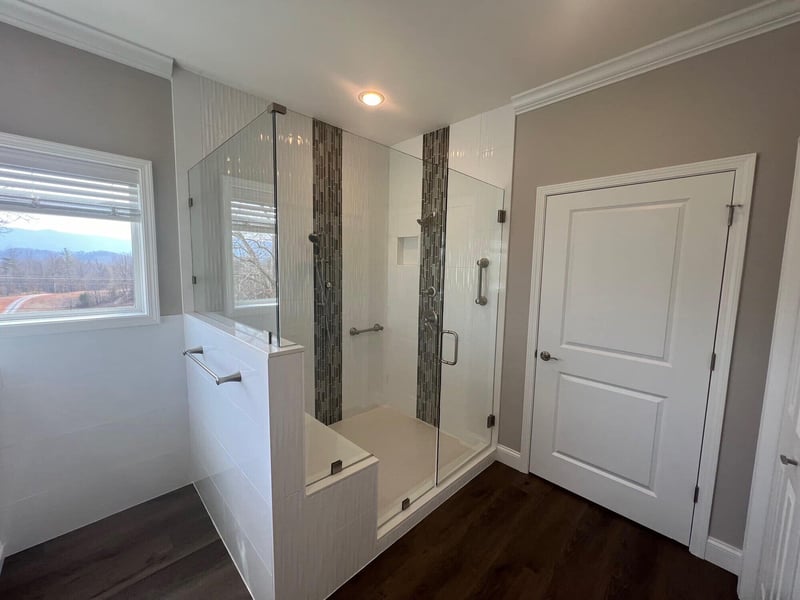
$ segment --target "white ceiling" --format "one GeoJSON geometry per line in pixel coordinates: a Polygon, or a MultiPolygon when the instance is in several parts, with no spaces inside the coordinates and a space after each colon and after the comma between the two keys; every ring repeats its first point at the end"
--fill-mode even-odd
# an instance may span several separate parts
{"type": "Polygon", "coordinates": [[[507,103],[511,96],[756,3],[752,0],[148,0],[32,0],[34,4],[171,57],[183,67],[256,94],[388,145],[507,103]],[[387,94],[388,102],[378,109],[366,109],[356,101],[357,92],[371,87],[387,94]]]}

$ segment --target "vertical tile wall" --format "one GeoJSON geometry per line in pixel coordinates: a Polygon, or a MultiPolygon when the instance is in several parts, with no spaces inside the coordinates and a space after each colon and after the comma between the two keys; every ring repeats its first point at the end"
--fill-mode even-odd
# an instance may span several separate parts
{"type": "Polygon", "coordinates": [[[413,256],[403,259],[400,250],[402,243],[419,247],[421,229],[416,219],[421,218],[421,184],[422,178],[421,135],[413,155],[394,151],[390,155],[388,229],[387,284],[386,329],[383,333],[385,347],[383,381],[383,398],[385,403],[411,417],[417,417],[417,367],[419,300],[419,259],[413,260],[413,256]]]}
{"type": "Polygon", "coordinates": [[[363,329],[379,323],[386,327],[387,297],[387,230],[389,187],[389,149],[382,145],[346,132],[343,136],[342,203],[343,289],[343,325],[342,350],[343,418],[347,417],[383,403],[384,358],[387,330],[352,336],[348,333],[351,328],[363,329]]]}
{"type": "MultiPolygon", "coordinates": [[[[387,240],[390,164],[390,151],[385,146],[343,131],[341,180],[342,322],[341,350],[342,414],[346,417],[383,402],[385,349],[390,327],[380,333],[349,336],[350,327],[364,328],[378,322],[387,326],[387,240]]],[[[305,411],[315,416],[314,300],[314,255],[307,235],[314,230],[313,211],[313,162],[312,141],[313,119],[289,111],[278,117],[277,153],[278,171],[279,253],[281,279],[280,302],[281,336],[306,347],[304,359],[305,411]]],[[[420,170],[414,179],[415,195],[419,197],[420,170]]],[[[399,300],[404,303],[416,302],[416,294],[399,300]]]]}
{"type": "Polygon", "coordinates": [[[181,315],[164,316],[157,325],[103,329],[6,338],[0,346],[0,539],[7,556],[88,524],[182,486],[190,482],[185,378],[183,374],[183,320],[181,315]]]}
{"type": "Polygon", "coordinates": [[[277,115],[277,141],[276,145],[279,231],[280,329],[282,337],[305,347],[303,376],[304,388],[304,410],[311,415],[315,414],[314,313],[314,294],[313,247],[307,236],[314,230],[312,201],[313,195],[312,118],[288,110],[285,115],[277,115]]]}
{"type": "Polygon", "coordinates": [[[447,220],[449,126],[423,135],[423,169],[419,250],[419,289],[417,379],[417,418],[435,426],[439,423],[439,392],[441,383],[441,343],[444,285],[444,256],[442,251],[447,220]]]}
{"type": "Polygon", "coordinates": [[[233,561],[252,595],[259,600],[274,598],[274,543],[272,509],[273,490],[271,468],[270,423],[270,406],[274,399],[269,396],[267,354],[223,331],[219,327],[193,315],[184,315],[185,347],[204,346],[205,352],[200,358],[218,373],[242,372],[242,381],[219,386],[193,362],[185,360],[188,394],[192,467],[195,486],[233,561]]]}
{"type": "Polygon", "coordinates": [[[336,127],[315,119],[313,125],[313,214],[314,232],[318,239],[313,250],[314,276],[314,343],[315,365],[315,415],[318,421],[329,425],[342,419],[342,149],[342,130],[336,127]]]}
{"type": "MultiPolygon", "coordinates": [[[[267,108],[267,101],[175,66],[172,79],[173,122],[175,145],[176,186],[177,190],[183,308],[186,313],[195,310],[194,297],[197,292],[191,282],[192,264],[191,240],[189,207],[186,200],[189,196],[189,169],[267,108]]],[[[205,301],[204,290],[200,290],[201,302],[205,301]]],[[[213,306],[213,295],[207,305],[213,306]]],[[[197,310],[207,310],[203,306],[197,310]]],[[[202,232],[195,232],[196,237],[202,232]]]]}

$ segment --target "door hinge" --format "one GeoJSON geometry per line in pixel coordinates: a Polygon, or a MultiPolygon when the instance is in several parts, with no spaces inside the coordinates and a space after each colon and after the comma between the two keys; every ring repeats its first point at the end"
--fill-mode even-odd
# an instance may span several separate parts
{"type": "Polygon", "coordinates": [[[711,362],[710,369],[713,372],[715,370],[716,360],[716,353],[714,352],[712,352],[711,362]]]}
{"type": "Polygon", "coordinates": [[[188,199],[188,205],[190,208],[193,207],[194,203],[193,199],[194,198],[190,197],[188,199]]]}
{"type": "Polygon", "coordinates": [[[728,216],[728,227],[732,226],[734,218],[734,213],[736,208],[741,208],[744,204],[735,204],[731,203],[726,205],[729,211],[728,216]]]}
{"type": "Polygon", "coordinates": [[[507,213],[505,209],[499,209],[497,212],[497,222],[500,223],[505,223],[506,221],[507,213]]]}
{"type": "Polygon", "coordinates": [[[487,416],[487,428],[491,428],[495,426],[496,422],[496,418],[494,414],[491,414],[487,416]]]}
{"type": "Polygon", "coordinates": [[[696,486],[694,492],[693,502],[696,504],[698,502],[700,489],[699,486],[696,486]]]}
{"type": "Polygon", "coordinates": [[[193,275],[192,275],[191,279],[192,285],[197,284],[197,277],[193,275]]]}
{"type": "Polygon", "coordinates": [[[401,510],[407,510],[410,506],[410,498],[406,497],[408,498],[403,499],[401,503],[401,510]]]}

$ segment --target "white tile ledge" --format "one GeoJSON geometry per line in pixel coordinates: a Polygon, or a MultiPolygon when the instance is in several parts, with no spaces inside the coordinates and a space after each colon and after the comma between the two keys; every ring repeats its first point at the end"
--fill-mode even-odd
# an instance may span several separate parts
{"type": "Polygon", "coordinates": [[[291,345],[280,347],[274,344],[269,344],[268,335],[263,332],[244,325],[220,315],[213,317],[200,313],[193,312],[191,313],[184,313],[186,317],[197,320],[245,343],[255,349],[271,357],[303,352],[305,348],[298,344],[291,343],[291,345]]]}

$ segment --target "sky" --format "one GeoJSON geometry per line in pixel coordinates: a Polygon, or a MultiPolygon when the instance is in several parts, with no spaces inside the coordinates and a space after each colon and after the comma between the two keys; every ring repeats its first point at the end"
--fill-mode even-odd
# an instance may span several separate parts
{"type": "Polygon", "coordinates": [[[68,233],[88,235],[124,240],[129,240],[131,236],[131,227],[129,222],[82,218],[40,214],[28,214],[25,219],[20,219],[18,214],[0,211],[0,221],[15,219],[6,226],[15,229],[38,230],[53,230],[68,233]]]}

